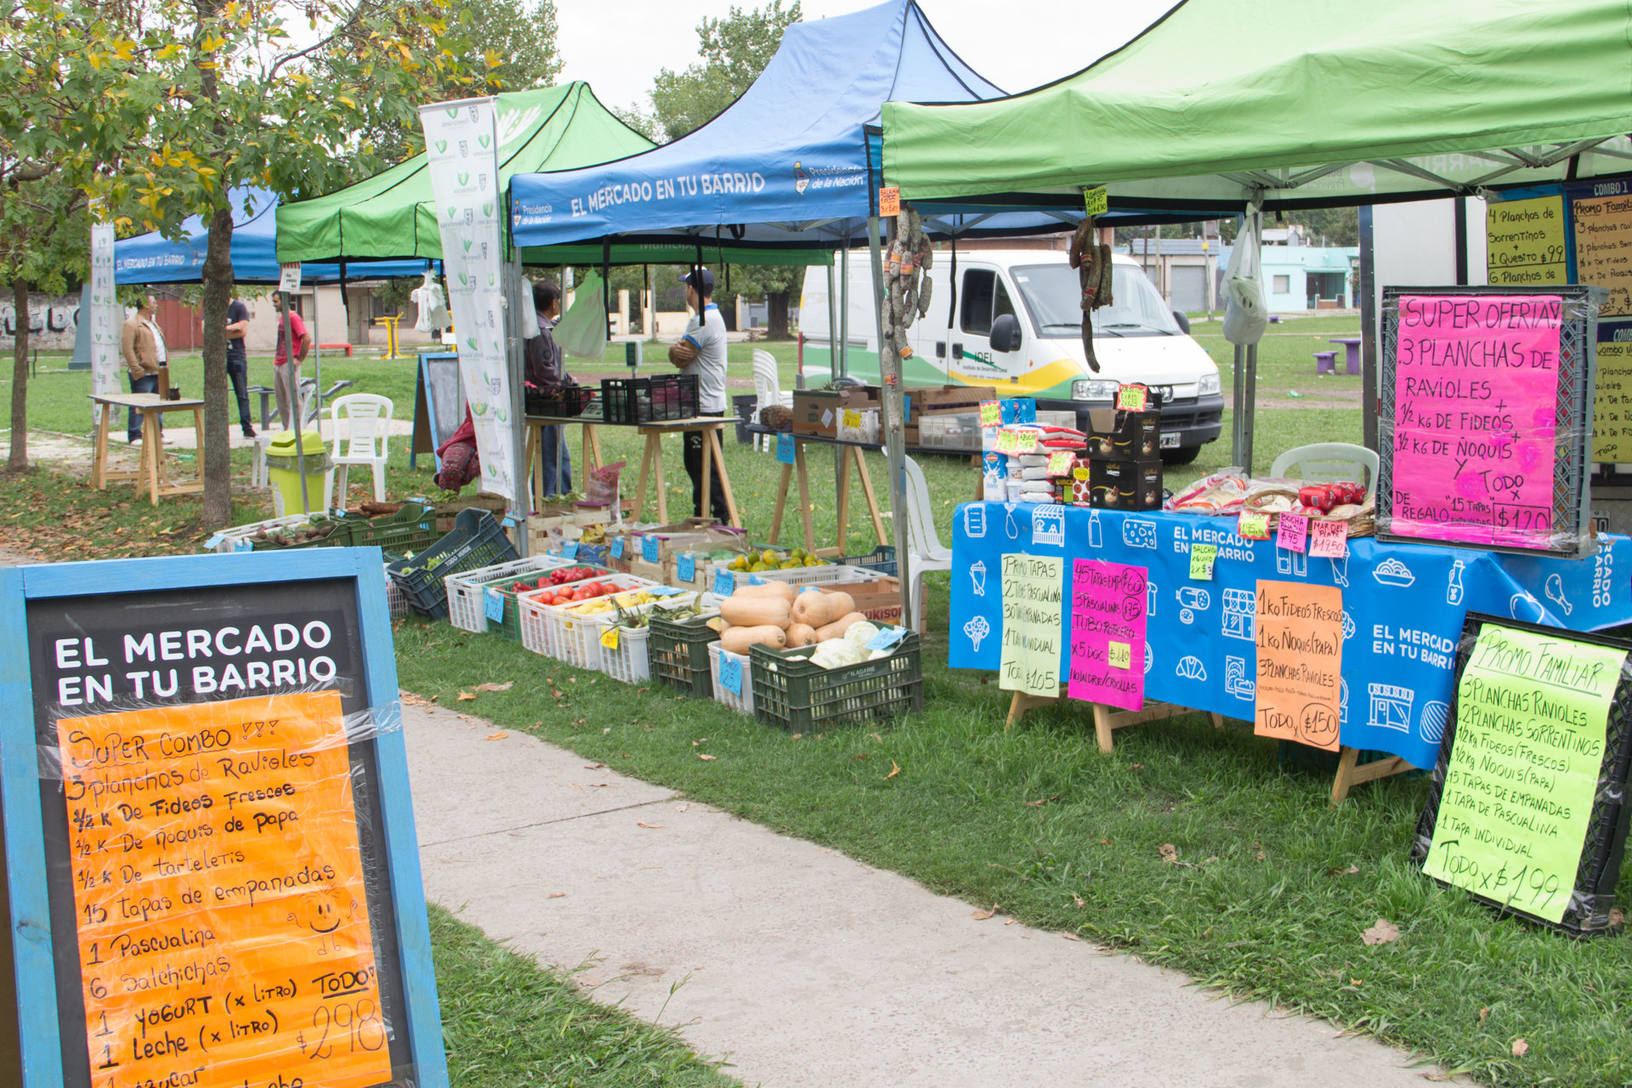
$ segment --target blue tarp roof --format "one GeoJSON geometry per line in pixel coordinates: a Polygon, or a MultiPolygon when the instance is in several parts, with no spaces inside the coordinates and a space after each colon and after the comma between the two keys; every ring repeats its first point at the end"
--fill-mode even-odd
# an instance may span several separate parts
{"type": "MultiPolygon", "coordinates": [[[[691,134],[649,151],[588,168],[514,176],[511,187],[513,237],[517,246],[542,246],[614,236],[638,241],[695,241],[708,249],[718,236],[723,244],[836,247],[861,238],[875,201],[879,169],[877,123],[884,101],[968,101],[1001,96],[1003,92],[964,63],[941,39],[913,0],[894,0],[853,14],[790,25],[775,55],[753,85],[732,105],[691,134]]],[[[1067,229],[1077,217],[1068,213],[967,215],[938,211],[937,233],[1001,233],[1067,229]]]]}
{"type": "MultiPolygon", "coordinates": [[[[200,217],[194,216],[183,222],[183,241],[170,241],[154,232],[115,242],[115,284],[123,285],[201,282],[209,233],[200,217]]],[[[275,211],[279,202],[276,194],[257,188],[234,188],[229,193],[233,215],[231,254],[235,282],[247,284],[277,284],[281,276],[275,252],[275,211]]],[[[422,259],[391,261],[350,261],[346,266],[347,279],[358,280],[421,275],[428,263],[422,259]]],[[[339,281],[340,265],[309,263],[302,265],[302,284],[339,281]]]]}

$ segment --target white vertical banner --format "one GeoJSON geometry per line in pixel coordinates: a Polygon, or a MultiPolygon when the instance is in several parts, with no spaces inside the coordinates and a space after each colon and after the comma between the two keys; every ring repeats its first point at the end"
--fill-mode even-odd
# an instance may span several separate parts
{"type": "Polygon", "coordinates": [[[461,377],[472,415],[482,473],[482,489],[514,501],[519,497],[513,474],[513,429],[520,421],[511,419],[511,394],[505,344],[504,284],[495,99],[485,98],[420,107],[440,236],[461,377]]]}
{"type": "MultiPolygon", "coordinates": [[[[114,228],[112,224],[97,222],[91,226],[90,251],[91,268],[89,321],[91,352],[92,392],[97,395],[117,394],[122,392],[120,342],[123,313],[118,302],[114,279],[114,228]]],[[[100,405],[93,405],[93,423],[99,422],[100,405]]]]}

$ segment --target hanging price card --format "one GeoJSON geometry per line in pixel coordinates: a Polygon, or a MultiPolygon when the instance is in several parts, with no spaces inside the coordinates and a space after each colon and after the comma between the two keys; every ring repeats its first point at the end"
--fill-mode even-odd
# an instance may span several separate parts
{"type": "Polygon", "coordinates": [[[1212,580],[1217,556],[1217,546],[1210,544],[1195,544],[1191,546],[1189,578],[1193,580],[1212,580]]]}
{"type": "Polygon", "coordinates": [[[615,651],[619,648],[620,630],[618,627],[610,627],[600,635],[600,643],[604,648],[615,651]]]}
{"type": "Polygon", "coordinates": [[[657,537],[652,535],[642,536],[641,545],[642,557],[644,561],[654,563],[659,562],[660,548],[660,543],[657,537]]]}
{"type": "Polygon", "coordinates": [[[625,551],[625,538],[622,536],[618,536],[611,542],[610,549],[610,553],[613,558],[620,559],[624,557],[625,551]]]}
{"type": "Polygon", "coordinates": [[[1348,536],[1346,522],[1317,520],[1311,524],[1311,535],[1309,554],[1314,557],[1343,558],[1348,554],[1347,540],[1348,536]]]}
{"type": "Polygon", "coordinates": [[[713,585],[713,591],[716,596],[724,597],[731,596],[735,590],[735,583],[734,572],[723,567],[715,570],[713,585]]]}
{"type": "Polygon", "coordinates": [[[484,591],[484,614],[485,618],[494,622],[502,622],[504,611],[504,596],[496,589],[487,587],[484,591]]]}
{"type": "Polygon", "coordinates": [[[721,651],[719,661],[719,673],[721,685],[730,693],[738,696],[742,695],[743,675],[743,659],[737,655],[721,651]]]}
{"type": "Polygon", "coordinates": [[[1108,189],[1104,186],[1084,188],[1083,193],[1086,214],[1090,216],[1097,216],[1105,214],[1108,210],[1108,189]]]}
{"type": "Polygon", "coordinates": [[[1306,550],[1308,533],[1310,520],[1307,516],[1287,513],[1283,513],[1279,516],[1276,542],[1277,548],[1300,553],[1306,550]]]}
{"type": "Polygon", "coordinates": [[[878,191],[879,216],[886,217],[899,215],[901,204],[900,190],[898,186],[883,186],[878,191]]]}
{"type": "Polygon", "coordinates": [[[579,549],[579,542],[575,541],[563,543],[561,550],[563,557],[570,559],[576,559],[579,549]]]}
{"type": "Polygon", "coordinates": [[[780,433],[777,437],[776,459],[779,464],[792,465],[796,463],[794,436],[790,433],[780,433]]]}
{"type": "Polygon", "coordinates": [[[689,583],[694,581],[696,576],[696,560],[694,554],[681,554],[676,560],[676,575],[679,580],[689,583]]]}
{"type": "Polygon", "coordinates": [[[847,409],[843,411],[842,420],[843,426],[852,429],[859,429],[861,426],[861,412],[854,410],[847,409]]]}
{"type": "Polygon", "coordinates": [[[1122,410],[1143,411],[1148,405],[1148,388],[1142,385],[1134,384],[1120,386],[1118,391],[1117,408],[1122,410]]]}
{"type": "Polygon", "coordinates": [[[1001,422],[1001,405],[999,401],[993,400],[980,402],[979,409],[980,426],[985,427],[992,427],[999,426],[1001,422]]]}
{"type": "Polygon", "coordinates": [[[1269,515],[1265,513],[1243,512],[1239,515],[1237,532],[1243,539],[1256,540],[1270,540],[1269,515]]]}
{"type": "Polygon", "coordinates": [[[1017,452],[1024,454],[1035,453],[1038,447],[1039,432],[1031,431],[1022,431],[1017,434],[1016,438],[1017,452]]]}

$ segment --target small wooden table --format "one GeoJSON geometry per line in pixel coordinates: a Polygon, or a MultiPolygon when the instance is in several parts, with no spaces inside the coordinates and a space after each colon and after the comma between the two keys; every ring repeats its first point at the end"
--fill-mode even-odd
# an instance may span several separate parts
{"type": "Polygon", "coordinates": [[[524,418],[527,431],[525,458],[534,481],[533,494],[536,509],[542,509],[545,483],[536,467],[544,427],[577,424],[582,428],[583,462],[589,469],[604,464],[597,428],[604,426],[633,427],[646,439],[638,479],[634,516],[640,518],[644,509],[648,480],[655,482],[657,514],[660,523],[668,524],[668,514],[661,441],[665,435],[695,431],[703,432],[705,447],[702,488],[705,500],[710,491],[713,472],[718,472],[727,508],[729,524],[740,529],[742,524],[724,461],[721,434],[725,425],[737,421],[726,417],[695,417],[687,419],[630,423],[609,423],[600,416],[557,417],[553,416],[528,416],[524,418]]]}
{"type": "Polygon", "coordinates": [[[167,400],[154,393],[90,395],[92,402],[103,407],[97,429],[93,459],[91,483],[97,489],[105,489],[110,481],[135,480],[139,496],[145,489],[153,506],[163,496],[201,492],[204,487],[202,455],[195,456],[194,480],[172,481],[168,475],[162,445],[161,417],[167,412],[188,411],[193,412],[195,433],[202,441],[204,401],[196,399],[167,400]],[[142,464],[138,471],[109,470],[107,466],[107,449],[111,423],[118,409],[134,410],[140,414],[142,426],[142,464]]]}

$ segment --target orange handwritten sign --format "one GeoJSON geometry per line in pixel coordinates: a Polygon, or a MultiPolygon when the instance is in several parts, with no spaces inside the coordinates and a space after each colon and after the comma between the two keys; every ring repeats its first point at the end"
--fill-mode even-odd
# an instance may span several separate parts
{"type": "Polygon", "coordinates": [[[1290,582],[1259,580],[1255,620],[1257,653],[1255,733],[1330,750],[1339,748],[1342,648],[1342,592],[1337,588],[1290,582]]]}
{"type": "Polygon", "coordinates": [[[392,1079],[352,793],[351,770],[338,693],[326,692],[157,708],[58,721],[92,1088],[132,1088],[153,1083],[225,1088],[281,1083],[366,1088],[392,1079]]]}

